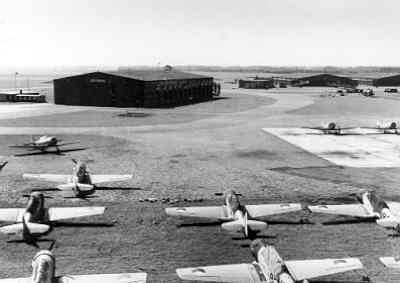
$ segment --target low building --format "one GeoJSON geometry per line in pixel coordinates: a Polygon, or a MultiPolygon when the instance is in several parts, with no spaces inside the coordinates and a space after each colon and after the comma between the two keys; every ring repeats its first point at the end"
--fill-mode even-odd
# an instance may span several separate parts
{"type": "Polygon", "coordinates": [[[400,75],[392,75],[394,76],[389,76],[376,79],[373,80],[373,85],[377,87],[382,86],[400,86],[400,75]]]}
{"type": "Polygon", "coordinates": [[[292,85],[299,86],[322,87],[356,87],[358,84],[358,82],[350,78],[328,74],[319,74],[317,75],[309,76],[296,79],[292,80],[292,85]]]}
{"type": "Polygon", "coordinates": [[[205,76],[173,70],[172,68],[165,68],[162,70],[130,70],[115,72],[94,72],[56,79],[54,81],[54,104],[74,105],[97,106],[136,107],[170,107],[209,100],[212,99],[215,88],[212,77],[205,76]]]}
{"type": "Polygon", "coordinates": [[[238,86],[239,88],[254,89],[266,89],[273,88],[274,86],[274,81],[271,79],[264,79],[255,78],[251,79],[240,79],[238,82],[238,86]]]}
{"type": "Polygon", "coordinates": [[[20,90],[19,92],[13,91],[0,93],[0,101],[3,102],[34,102],[39,103],[46,102],[46,96],[38,92],[24,91],[20,90]]]}

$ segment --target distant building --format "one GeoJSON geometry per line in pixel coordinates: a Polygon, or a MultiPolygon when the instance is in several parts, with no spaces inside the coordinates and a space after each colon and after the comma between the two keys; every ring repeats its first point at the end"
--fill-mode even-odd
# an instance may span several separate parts
{"type": "Polygon", "coordinates": [[[33,92],[29,91],[23,92],[21,89],[19,92],[15,91],[6,92],[0,93],[0,102],[38,102],[36,103],[46,102],[46,96],[37,92],[33,92]]]}
{"type": "Polygon", "coordinates": [[[168,66],[162,70],[131,70],[116,72],[95,72],[56,79],[54,81],[54,104],[74,105],[97,106],[136,107],[170,107],[209,100],[213,97],[213,78],[211,77],[177,71],[168,66]]]}
{"type": "Polygon", "coordinates": [[[302,86],[335,87],[356,87],[358,84],[358,82],[350,78],[344,77],[328,74],[318,74],[320,75],[315,75],[301,78],[295,79],[292,81],[292,85],[298,86],[302,86]]]}
{"type": "Polygon", "coordinates": [[[239,88],[254,89],[266,89],[273,88],[274,86],[274,81],[271,79],[264,79],[255,78],[251,79],[240,79],[238,82],[238,86],[239,88]]]}
{"type": "Polygon", "coordinates": [[[400,86],[400,75],[394,75],[392,76],[384,77],[376,79],[373,80],[373,85],[377,87],[382,86],[400,86]]]}

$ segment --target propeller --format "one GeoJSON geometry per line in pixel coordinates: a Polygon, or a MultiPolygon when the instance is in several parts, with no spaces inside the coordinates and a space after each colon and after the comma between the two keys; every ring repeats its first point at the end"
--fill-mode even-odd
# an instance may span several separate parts
{"type": "Polygon", "coordinates": [[[48,249],[50,251],[52,251],[56,246],[55,247],[56,241],[57,240],[52,240],[50,245],[48,249]]]}
{"type": "Polygon", "coordinates": [[[8,163],[8,161],[6,161],[1,164],[0,165],[0,170],[4,168],[8,163]]]}

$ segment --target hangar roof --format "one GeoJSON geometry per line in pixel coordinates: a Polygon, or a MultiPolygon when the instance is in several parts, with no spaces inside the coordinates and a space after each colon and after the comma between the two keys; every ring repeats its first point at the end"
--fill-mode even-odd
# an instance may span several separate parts
{"type": "Polygon", "coordinates": [[[161,70],[128,70],[126,71],[110,72],[111,74],[130,78],[145,81],[151,81],[168,80],[191,79],[198,79],[213,78],[211,77],[201,75],[174,70],[167,71],[161,70]]]}
{"type": "Polygon", "coordinates": [[[163,70],[126,70],[122,71],[102,71],[87,73],[71,76],[54,79],[56,80],[83,76],[97,73],[101,73],[128,78],[143,81],[152,81],[173,80],[196,79],[212,79],[212,77],[205,76],[201,75],[174,70],[165,71],[163,70]]]}
{"type": "Polygon", "coordinates": [[[346,79],[351,80],[351,78],[347,77],[334,75],[325,73],[320,73],[322,74],[316,74],[309,76],[299,78],[297,78],[302,80],[306,79],[323,78],[333,78],[346,79]]]}

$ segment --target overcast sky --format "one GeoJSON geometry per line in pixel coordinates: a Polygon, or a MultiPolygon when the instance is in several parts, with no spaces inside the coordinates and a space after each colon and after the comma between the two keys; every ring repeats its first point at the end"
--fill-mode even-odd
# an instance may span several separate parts
{"type": "Polygon", "coordinates": [[[394,0],[252,0],[244,1],[222,0],[140,0],[8,0],[0,2],[0,61],[2,67],[63,66],[90,65],[101,66],[169,64],[173,65],[192,64],[215,65],[286,65],[309,66],[332,65],[342,66],[361,65],[377,65],[400,66],[400,1],[394,0]]]}

